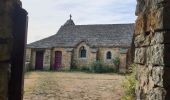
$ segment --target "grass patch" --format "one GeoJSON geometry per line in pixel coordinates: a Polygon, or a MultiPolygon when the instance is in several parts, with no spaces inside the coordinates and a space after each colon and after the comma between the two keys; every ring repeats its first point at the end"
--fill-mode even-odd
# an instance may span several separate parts
{"type": "Polygon", "coordinates": [[[122,86],[124,89],[125,94],[124,95],[121,100],[135,100],[135,89],[137,81],[136,78],[136,69],[135,71],[136,67],[135,65],[132,65],[132,73],[131,73],[127,76],[126,76],[122,86]]]}

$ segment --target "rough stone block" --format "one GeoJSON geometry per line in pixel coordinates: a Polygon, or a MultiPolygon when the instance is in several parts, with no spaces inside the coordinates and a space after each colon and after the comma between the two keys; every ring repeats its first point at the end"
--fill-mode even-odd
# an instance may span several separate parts
{"type": "MultiPolygon", "coordinates": [[[[146,4],[147,7],[151,9],[156,9],[162,7],[164,7],[165,4],[169,4],[169,0],[145,0],[146,4]]],[[[148,10],[149,10],[149,9],[148,8],[148,10]]]]}
{"type": "Polygon", "coordinates": [[[160,65],[161,66],[162,65],[163,67],[164,63],[164,57],[163,59],[164,55],[164,45],[162,44],[158,44],[150,47],[148,47],[147,51],[146,55],[147,53],[147,64],[150,65],[150,64],[153,65],[160,65]]]}
{"type": "Polygon", "coordinates": [[[135,34],[134,35],[136,36],[140,34],[144,34],[145,30],[145,17],[142,13],[141,15],[139,15],[136,21],[135,26],[135,34]]]}
{"type": "Polygon", "coordinates": [[[165,92],[164,88],[158,87],[154,88],[149,92],[151,93],[148,93],[147,98],[149,98],[145,100],[165,100],[166,90],[165,92]]]}
{"type": "Polygon", "coordinates": [[[12,50],[11,46],[13,45],[7,44],[0,44],[0,61],[5,61],[10,60],[11,52],[11,48],[12,50]]]}
{"type": "Polygon", "coordinates": [[[134,40],[135,47],[142,47],[145,46],[143,47],[148,46],[150,45],[150,41],[151,39],[150,35],[141,34],[135,37],[135,42],[134,40]]]}
{"type": "Polygon", "coordinates": [[[170,38],[169,40],[170,34],[170,32],[168,31],[163,31],[159,32],[156,32],[148,34],[149,35],[143,34],[137,35],[135,38],[134,45],[135,43],[135,47],[141,47],[152,46],[158,44],[166,43],[170,43],[170,38]]]}
{"type": "Polygon", "coordinates": [[[135,28],[135,35],[143,34],[147,32],[153,32],[154,34],[155,30],[161,29],[164,29],[164,22],[163,15],[164,17],[163,11],[164,13],[164,8],[158,8],[160,9],[155,9],[151,10],[144,14],[139,15],[136,21],[135,28]]]}
{"type": "Polygon", "coordinates": [[[156,30],[165,28],[163,26],[164,22],[163,21],[163,10],[165,9],[161,8],[158,8],[160,9],[156,9],[149,11],[146,15],[146,27],[145,25],[146,29],[145,31],[154,32],[156,30]]]}
{"type": "Polygon", "coordinates": [[[135,28],[135,35],[137,35],[147,32],[155,32],[155,30],[170,29],[169,22],[170,24],[170,6],[169,8],[161,7],[162,8],[154,9],[153,9],[144,14],[139,15],[136,21],[135,28]]]}
{"type": "Polygon", "coordinates": [[[151,41],[150,45],[160,44],[165,43],[166,44],[170,43],[170,31],[162,31],[160,32],[156,32],[153,34],[152,35],[151,41]]]}
{"type": "Polygon", "coordinates": [[[135,14],[138,16],[143,13],[147,13],[145,12],[148,11],[152,9],[157,9],[164,6],[166,4],[167,7],[170,3],[169,0],[137,0],[137,3],[136,10],[135,14]]]}
{"type": "Polygon", "coordinates": [[[165,41],[164,36],[165,36],[164,32],[155,32],[153,35],[152,39],[151,37],[151,41],[150,45],[160,44],[164,42],[165,41]]]}
{"type": "Polygon", "coordinates": [[[166,88],[170,87],[170,73],[169,75],[170,71],[170,68],[165,66],[164,69],[164,76],[163,74],[164,82],[164,87],[166,88]]]}
{"type": "Polygon", "coordinates": [[[43,65],[43,69],[46,70],[50,70],[51,63],[50,59],[51,60],[50,56],[51,58],[51,50],[46,49],[44,53],[44,57],[43,62],[44,60],[43,65]]]}
{"type": "Polygon", "coordinates": [[[9,75],[8,77],[9,71],[8,72],[9,64],[2,64],[1,62],[0,71],[0,100],[7,100],[8,86],[8,81],[9,75]]]}
{"type": "Polygon", "coordinates": [[[137,89],[136,92],[137,100],[139,99],[140,100],[163,100],[165,99],[161,99],[165,97],[165,90],[163,88],[163,78],[162,76],[164,72],[163,66],[155,67],[151,65],[148,66],[144,65],[137,65],[137,69],[138,83],[136,89],[137,89]]]}
{"type": "Polygon", "coordinates": [[[139,65],[138,63],[137,68],[137,77],[138,83],[136,87],[136,92],[137,100],[146,100],[145,97],[146,99],[146,95],[149,91],[148,87],[149,79],[149,68],[145,65],[139,65]]]}
{"type": "MultiPolygon", "coordinates": [[[[0,21],[1,22],[0,25],[0,38],[11,38],[12,36],[11,31],[10,27],[11,28],[8,24],[10,22],[5,21],[4,18],[0,17],[1,18],[0,21]],[[7,26],[9,27],[4,27],[7,26]],[[3,24],[4,23],[6,24],[3,24]],[[1,24],[2,24],[2,25],[1,26],[1,24]]],[[[6,17],[5,15],[4,17],[6,17]]]]}
{"type": "Polygon", "coordinates": [[[26,55],[25,59],[26,57],[26,62],[30,62],[31,60],[31,50],[32,49],[28,48],[26,50],[26,55]]]}
{"type": "Polygon", "coordinates": [[[144,0],[137,0],[137,2],[135,14],[138,16],[140,16],[138,15],[144,12],[145,2],[144,0]]]}
{"type": "Polygon", "coordinates": [[[146,60],[145,57],[146,59],[146,48],[136,48],[135,51],[135,57],[134,62],[140,64],[144,64],[146,60]]]}
{"type": "Polygon", "coordinates": [[[165,88],[167,93],[166,98],[165,100],[169,100],[170,96],[170,68],[169,67],[165,67],[164,69],[164,73],[163,77],[164,81],[163,79],[164,84],[164,88],[165,88]]]}
{"type": "MultiPolygon", "coordinates": [[[[163,29],[170,30],[170,24],[169,26],[170,20],[170,7],[166,7],[165,6],[163,13],[163,29]]],[[[168,5],[170,6],[170,4],[168,5]]]]}
{"type": "Polygon", "coordinates": [[[164,53],[162,57],[164,60],[164,64],[165,66],[169,66],[170,68],[170,60],[169,62],[170,58],[170,44],[165,44],[164,46],[165,50],[164,48],[164,53]]]}
{"type": "Polygon", "coordinates": [[[166,44],[170,44],[170,31],[165,31],[164,33],[163,31],[164,37],[164,43],[166,44]]]}
{"type": "Polygon", "coordinates": [[[152,80],[154,83],[154,85],[161,87],[163,87],[163,81],[164,67],[162,66],[155,66],[157,67],[153,67],[152,70],[152,75],[151,73],[152,80]]]}

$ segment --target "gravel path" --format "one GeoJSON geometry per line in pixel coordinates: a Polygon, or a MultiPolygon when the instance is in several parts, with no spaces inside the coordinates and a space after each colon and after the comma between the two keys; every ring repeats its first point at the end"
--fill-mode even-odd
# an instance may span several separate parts
{"type": "Polygon", "coordinates": [[[93,74],[77,72],[30,72],[25,75],[25,85],[24,100],[120,100],[120,99],[122,95],[123,94],[121,85],[124,78],[125,77],[120,75],[114,74],[93,74]]]}

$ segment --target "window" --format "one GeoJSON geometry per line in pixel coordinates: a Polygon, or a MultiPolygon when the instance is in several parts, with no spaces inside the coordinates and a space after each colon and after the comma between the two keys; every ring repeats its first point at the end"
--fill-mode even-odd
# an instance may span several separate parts
{"type": "Polygon", "coordinates": [[[112,57],[112,55],[110,51],[108,51],[106,55],[106,59],[111,59],[112,57]]]}
{"type": "Polygon", "coordinates": [[[86,58],[86,50],[84,46],[82,47],[81,47],[79,52],[80,54],[80,58],[86,58]]]}

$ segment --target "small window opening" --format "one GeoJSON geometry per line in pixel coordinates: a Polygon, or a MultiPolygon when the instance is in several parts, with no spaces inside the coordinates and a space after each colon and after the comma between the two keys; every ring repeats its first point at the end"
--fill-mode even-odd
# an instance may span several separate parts
{"type": "Polygon", "coordinates": [[[81,47],[79,52],[80,54],[80,58],[86,58],[86,50],[84,46],[82,47],[81,47]]]}
{"type": "Polygon", "coordinates": [[[106,59],[112,59],[112,55],[110,51],[108,51],[106,55],[106,59]]]}

